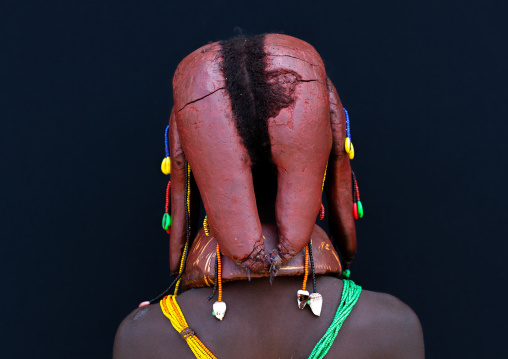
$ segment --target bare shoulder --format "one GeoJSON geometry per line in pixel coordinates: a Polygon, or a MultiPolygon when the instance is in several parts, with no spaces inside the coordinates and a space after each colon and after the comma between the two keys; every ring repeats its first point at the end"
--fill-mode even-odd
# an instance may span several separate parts
{"type": "Polygon", "coordinates": [[[387,294],[363,290],[357,304],[359,310],[357,312],[354,320],[356,329],[364,333],[360,337],[369,338],[367,344],[374,353],[376,353],[375,357],[384,358],[424,358],[424,353],[423,334],[420,322],[416,314],[410,307],[394,296],[387,294]]]}
{"type": "Polygon", "coordinates": [[[182,346],[182,341],[179,334],[174,330],[169,320],[163,314],[158,304],[135,309],[121,323],[117,330],[114,343],[113,356],[114,359],[147,358],[157,358],[168,357],[168,353],[174,353],[175,357],[185,357],[185,347],[182,346]],[[178,356],[183,349],[184,355],[178,356]]]}

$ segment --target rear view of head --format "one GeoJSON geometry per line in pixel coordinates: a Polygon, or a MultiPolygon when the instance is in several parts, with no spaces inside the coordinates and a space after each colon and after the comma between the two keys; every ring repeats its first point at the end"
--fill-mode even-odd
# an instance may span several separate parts
{"type": "MultiPolygon", "coordinates": [[[[186,196],[187,164],[191,169],[205,208],[210,229],[224,254],[238,264],[255,272],[277,271],[280,265],[288,261],[304,248],[313,233],[315,221],[321,207],[324,176],[328,168],[327,192],[331,234],[338,245],[347,268],[356,251],[356,239],[352,206],[351,172],[348,155],[344,150],[346,128],[344,112],[336,91],[327,77],[321,58],[311,45],[290,36],[270,34],[251,38],[240,38],[206,45],[187,56],[177,68],[173,82],[174,105],[169,124],[171,158],[171,211],[173,219],[170,244],[170,266],[172,272],[177,272],[186,240],[188,223],[191,219],[185,209],[186,196]],[[279,247],[266,254],[261,223],[269,222],[276,224],[279,247]]],[[[197,209],[191,208],[190,215],[195,217],[197,209]]]]}

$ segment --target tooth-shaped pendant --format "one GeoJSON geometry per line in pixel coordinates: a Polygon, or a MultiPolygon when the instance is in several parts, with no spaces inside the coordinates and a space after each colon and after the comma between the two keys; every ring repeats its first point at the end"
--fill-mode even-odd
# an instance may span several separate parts
{"type": "Polygon", "coordinates": [[[309,305],[314,315],[319,316],[320,316],[321,311],[322,307],[322,303],[323,299],[322,300],[322,295],[318,293],[313,293],[309,295],[309,305]]]}
{"type": "Polygon", "coordinates": [[[302,309],[306,307],[307,301],[309,297],[309,292],[305,290],[298,290],[297,295],[297,303],[299,308],[302,309]]]}
{"type": "Polygon", "coordinates": [[[222,321],[223,317],[224,318],[226,310],[226,303],[221,301],[216,301],[213,305],[213,315],[218,319],[222,321]]]}

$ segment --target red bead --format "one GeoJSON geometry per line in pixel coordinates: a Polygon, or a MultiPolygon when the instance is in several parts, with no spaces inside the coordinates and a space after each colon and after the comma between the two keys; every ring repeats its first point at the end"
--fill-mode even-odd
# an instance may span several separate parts
{"type": "Polygon", "coordinates": [[[356,202],[354,203],[353,204],[353,214],[355,219],[358,219],[359,218],[358,211],[358,207],[356,202]]]}
{"type": "Polygon", "coordinates": [[[171,229],[170,228],[165,231],[169,234],[171,233],[171,229]]]}
{"type": "Polygon", "coordinates": [[[169,212],[169,205],[170,195],[171,181],[168,181],[166,192],[165,212],[169,212]]]}
{"type": "Polygon", "coordinates": [[[321,204],[321,207],[319,217],[320,220],[323,220],[325,215],[325,209],[323,204],[321,204]]]}

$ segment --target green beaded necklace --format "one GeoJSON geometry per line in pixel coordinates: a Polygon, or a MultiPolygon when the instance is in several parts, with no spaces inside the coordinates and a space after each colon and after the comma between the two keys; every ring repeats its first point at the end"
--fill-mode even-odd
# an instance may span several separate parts
{"type": "Polygon", "coordinates": [[[323,359],[331,347],[341,327],[356,303],[360,295],[362,290],[361,286],[356,285],[352,280],[343,280],[343,288],[340,303],[332,323],[324,335],[314,348],[309,357],[309,359],[323,359]]]}

